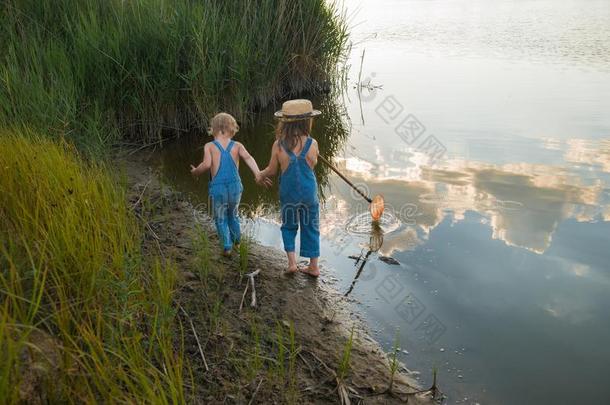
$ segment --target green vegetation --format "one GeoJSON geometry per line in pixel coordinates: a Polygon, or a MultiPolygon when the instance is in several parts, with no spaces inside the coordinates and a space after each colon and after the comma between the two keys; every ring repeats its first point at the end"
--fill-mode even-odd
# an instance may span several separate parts
{"type": "MultiPolygon", "coordinates": [[[[249,309],[248,304],[237,317],[224,303],[229,295],[241,296],[241,284],[250,282],[242,276],[242,257],[252,253],[249,249],[240,249],[240,259],[224,267],[218,266],[219,255],[214,255],[204,229],[200,225],[196,225],[193,232],[194,248],[193,266],[201,269],[199,277],[203,287],[195,293],[202,298],[184,300],[183,304],[188,312],[193,314],[209,364],[224,364],[224,367],[209,366],[214,371],[197,374],[196,380],[204,375],[212,383],[204,385],[201,395],[207,398],[215,398],[219,403],[229,392],[236,397],[236,401],[246,403],[257,395],[269,402],[290,403],[298,403],[301,398],[297,382],[297,361],[302,348],[297,339],[294,323],[285,320],[272,322],[258,311],[249,309]],[[237,285],[236,291],[230,291],[237,285]]],[[[253,242],[246,228],[240,247],[253,242]]],[[[194,364],[192,369],[196,372],[198,367],[194,364]]]]}
{"type": "Polygon", "coordinates": [[[352,327],[349,339],[346,342],[341,360],[338,366],[337,375],[337,379],[340,383],[345,379],[350,369],[350,364],[351,354],[353,343],[354,327],[352,327]]]}
{"type": "Polygon", "coordinates": [[[253,239],[246,230],[242,235],[238,250],[239,258],[239,271],[241,276],[244,276],[248,271],[250,245],[253,241],[253,239]]]}
{"type": "Polygon", "coordinates": [[[390,380],[388,388],[388,391],[391,391],[393,387],[395,375],[398,370],[399,365],[398,356],[400,346],[398,328],[395,332],[394,342],[393,343],[392,350],[388,355],[390,374],[390,380]]]}
{"type": "Polygon", "coordinates": [[[209,239],[207,233],[200,224],[196,223],[192,238],[193,242],[195,261],[195,267],[199,275],[200,279],[206,288],[209,289],[208,283],[210,282],[210,274],[212,266],[211,255],[211,249],[209,239]]]}
{"type": "Polygon", "coordinates": [[[304,92],[315,93],[327,88],[337,75],[337,65],[344,53],[347,36],[345,19],[337,5],[320,0],[263,0],[259,1],[169,0],[5,0],[0,6],[0,126],[21,127],[25,125],[55,137],[63,136],[74,141],[80,149],[101,150],[120,139],[138,143],[157,142],[164,132],[181,131],[205,125],[207,117],[220,110],[225,110],[246,121],[249,113],[278,99],[304,92]]]}
{"type": "Polygon", "coordinates": [[[84,163],[70,145],[42,139],[31,133],[26,137],[5,131],[0,134],[0,314],[0,395],[7,403],[26,402],[72,402],[177,403],[185,401],[185,365],[181,348],[180,329],[173,304],[177,270],[172,263],[155,259],[144,263],[140,251],[140,226],[128,208],[124,191],[99,165],[84,163]]]}
{"type": "MultiPolygon", "coordinates": [[[[183,0],[7,0],[0,3],[0,251],[0,398],[7,403],[67,403],[183,403],[209,397],[226,400],[224,389],[237,389],[240,398],[266,393],[276,399],[276,385],[284,402],[297,402],[296,369],[299,350],[293,325],[268,326],[254,310],[237,320],[253,325],[248,337],[227,319],[227,279],[247,272],[251,246],[247,234],[241,245],[239,263],[231,274],[213,255],[206,232],[197,228],[193,240],[191,283],[201,282],[202,288],[183,302],[177,286],[182,277],[175,264],[166,258],[150,218],[170,204],[149,200],[143,191],[133,206],[128,206],[126,190],[104,165],[87,160],[119,142],[134,145],[158,143],[165,135],[206,127],[208,117],[223,109],[248,123],[253,112],[290,95],[323,93],[337,78],[347,39],[346,22],[337,5],[321,0],[259,1],[183,0]],[[205,355],[218,367],[208,370],[205,355]],[[146,249],[159,249],[160,258],[146,249]],[[238,383],[232,388],[228,382],[237,377],[238,383]]],[[[332,139],[326,153],[332,154],[346,134],[344,129],[332,139]]]]}

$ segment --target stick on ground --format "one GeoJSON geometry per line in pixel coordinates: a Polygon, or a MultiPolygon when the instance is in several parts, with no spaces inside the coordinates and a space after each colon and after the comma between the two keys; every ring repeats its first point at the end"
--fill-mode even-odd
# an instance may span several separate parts
{"type": "Polygon", "coordinates": [[[203,361],[206,371],[209,371],[209,368],[202,348],[197,334],[193,323],[190,317],[186,311],[184,310],[182,306],[180,306],[180,310],[182,311],[189,321],[192,330],[198,346],[199,351],[203,361]]]}

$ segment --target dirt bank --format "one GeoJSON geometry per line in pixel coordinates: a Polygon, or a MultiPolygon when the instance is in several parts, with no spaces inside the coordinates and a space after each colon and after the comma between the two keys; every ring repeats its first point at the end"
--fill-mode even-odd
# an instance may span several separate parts
{"type": "Polygon", "coordinates": [[[145,222],[144,250],[158,252],[177,263],[181,273],[177,298],[177,308],[183,324],[177,327],[177,335],[183,334],[185,349],[193,371],[192,386],[187,388],[194,403],[337,403],[351,401],[358,403],[402,403],[423,404],[434,403],[431,390],[415,393],[422,390],[399,366],[393,380],[392,390],[388,390],[391,379],[390,359],[369,336],[363,323],[350,314],[350,305],[342,296],[324,283],[300,274],[293,276],[282,275],[286,264],[283,252],[251,243],[249,247],[247,270],[238,253],[228,260],[218,255],[218,242],[209,218],[193,209],[192,205],[178,193],[161,184],[157,175],[145,164],[142,156],[121,157],[118,162],[125,169],[131,203],[139,217],[145,222]],[[257,308],[250,308],[251,291],[244,292],[248,279],[243,273],[261,270],[255,278],[257,308]]]}

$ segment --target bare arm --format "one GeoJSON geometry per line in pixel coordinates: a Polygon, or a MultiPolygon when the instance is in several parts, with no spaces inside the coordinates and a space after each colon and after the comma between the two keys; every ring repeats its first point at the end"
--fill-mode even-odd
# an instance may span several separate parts
{"type": "Polygon", "coordinates": [[[250,169],[256,178],[258,178],[260,174],[260,170],[255,160],[241,143],[239,143],[239,149],[238,153],[240,158],[243,159],[246,164],[250,169]]]}
{"type": "Polygon", "coordinates": [[[315,167],[317,164],[319,152],[318,144],[316,140],[314,139],[313,138],[312,143],[310,150],[310,153],[308,153],[308,157],[311,163],[312,167],[315,167]]]}
{"type": "Polygon", "coordinates": [[[196,176],[199,176],[209,170],[210,170],[212,163],[211,152],[210,147],[211,143],[207,143],[204,147],[204,155],[203,160],[197,167],[191,166],[191,173],[196,176]]]}
{"type": "Polygon", "coordinates": [[[278,170],[279,162],[278,154],[279,152],[279,146],[278,141],[275,141],[273,145],[270,160],[268,166],[260,173],[261,177],[272,177],[276,175],[278,170]]]}

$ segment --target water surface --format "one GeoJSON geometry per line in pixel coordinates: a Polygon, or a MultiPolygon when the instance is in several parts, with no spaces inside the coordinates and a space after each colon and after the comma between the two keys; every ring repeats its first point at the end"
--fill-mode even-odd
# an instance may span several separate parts
{"type": "MultiPolygon", "coordinates": [[[[325,167],[317,168],[326,203],[322,215],[324,273],[337,279],[335,286],[354,300],[387,351],[398,335],[401,358],[410,368],[421,371],[422,384],[428,384],[434,367],[450,403],[536,404],[607,403],[610,393],[606,380],[610,367],[610,113],[610,2],[597,0],[431,1],[354,0],[345,2],[352,22],[354,44],[350,59],[349,88],[342,97],[317,101],[325,115],[313,129],[324,153],[335,160],[355,182],[366,184],[371,194],[383,194],[390,208],[379,230],[366,221],[367,205],[325,167]],[[361,80],[371,85],[360,91],[355,87],[364,50],[361,80]]],[[[206,180],[193,181],[188,172],[188,164],[200,158],[203,137],[185,137],[167,146],[155,159],[168,180],[199,203],[206,202],[206,180]]],[[[277,192],[258,189],[244,166],[244,215],[254,217],[254,234],[262,243],[282,247],[277,222],[277,192]]],[[[256,125],[237,135],[264,167],[273,138],[272,108],[258,116],[256,125]]]]}

